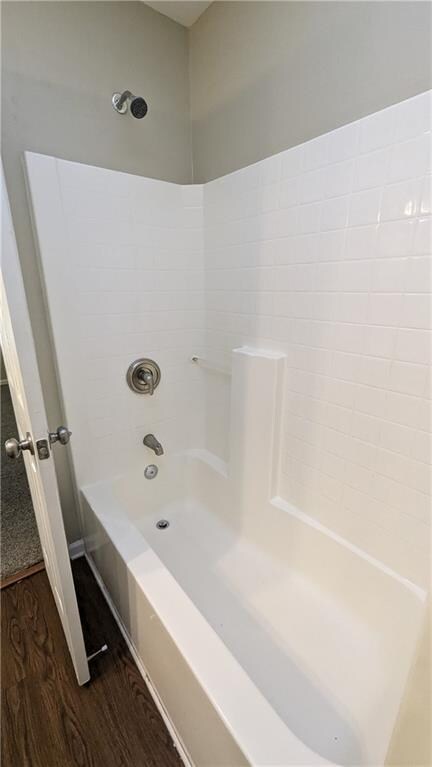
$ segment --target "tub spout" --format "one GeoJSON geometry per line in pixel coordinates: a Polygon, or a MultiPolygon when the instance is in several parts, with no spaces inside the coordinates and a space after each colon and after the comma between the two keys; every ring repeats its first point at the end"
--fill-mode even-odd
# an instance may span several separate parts
{"type": "Polygon", "coordinates": [[[153,434],[147,434],[143,440],[143,444],[147,447],[153,450],[156,455],[160,456],[164,454],[164,450],[161,444],[153,434]]]}

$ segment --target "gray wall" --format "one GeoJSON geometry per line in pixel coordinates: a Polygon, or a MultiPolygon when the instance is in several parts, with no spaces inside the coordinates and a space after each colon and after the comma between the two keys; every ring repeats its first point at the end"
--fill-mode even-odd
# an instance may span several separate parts
{"type": "Polygon", "coordinates": [[[431,6],[425,2],[215,2],[190,29],[191,106],[193,133],[194,181],[206,181],[259,160],[428,89],[432,85],[430,58],[431,6]]]}
{"type": "MultiPolygon", "coordinates": [[[[189,112],[188,45],[186,29],[139,2],[3,2],[1,6],[2,18],[2,153],[44,391],[50,426],[55,427],[63,420],[60,405],[25,191],[22,163],[22,151],[30,150],[86,163],[179,182],[191,182],[191,153],[189,112]],[[117,115],[110,106],[112,92],[127,88],[146,97],[150,111],[143,121],[117,115]]],[[[79,538],[79,530],[66,451],[57,450],[56,457],[63,511],[69,540],[79,538]]]]}

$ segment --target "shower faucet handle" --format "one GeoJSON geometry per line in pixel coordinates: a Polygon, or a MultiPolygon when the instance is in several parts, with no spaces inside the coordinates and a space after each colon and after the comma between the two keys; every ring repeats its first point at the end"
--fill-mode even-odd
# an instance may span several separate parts
{"type": "Polygon", "coordinates": [[[152,371],[148,369],[139,371],[138,376],[148,388],[148,393],[153,396],[154,390],[154,379],[152,371]]]}
{"type": "Polygon", "coordinates": [[[153,360],[148,358],[140,358],[131,363],[126,374],[126,380],[130,389],[136,393],[153,395],[161,379],[161,373],[159,365],[153,360]]]}

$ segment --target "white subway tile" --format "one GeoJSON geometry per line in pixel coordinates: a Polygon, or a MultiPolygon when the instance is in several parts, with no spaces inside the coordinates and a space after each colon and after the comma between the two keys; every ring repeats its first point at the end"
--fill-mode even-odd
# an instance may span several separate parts
{"type": "Polygon", "coordinates": [[[360,373],[360,383],[371,386],[379,387],[384,389],[388,388],[388,384],[390,373],[391,362],[387,359],[376,357],[369,357],[363,356],[360,373]]]}
{"type": "Polygon", "coordinates": [[[334,377],[353,382],[358,382],[360,378],[360,371],[362,362],[362,358],[358,355],[339,352],[334,352],[333,359],[333,366],[332,373],[334,377]]]}
{"type": "Polygon", "coordinates": [[[402,454],[407,457],[411,455],[414,438],[417,432],[413,429],[388,421],[382,420],[381,427],[380,446],[387,450],[402,454]]]}
{"type": "Polygon", "coordinates": [[[416,431],[412,430],[411,451],[411,459],[423,462],[429,465],[432,463],[432,437],[428,432],[417,430],[416,431]]]}
{"type": "Polygon", "coordinates": [[[262,185],[275,184],[281,180],[282,172],[283,153],[279,153],[269,157],[258,163],[260,182],[262,185]]]}
{"type": "Polygon", "coordinates": [[[345,461],[334,454],[327,452],[321,452],[321,465],[320,467],[322,472],[337,479],[341,479],[344,475],[345,471],[345,461]]]}
{"type": "Polygon", "coordinates": [[[372,472],[367,468],[347,461],[345,465],[345,471],[344,478],[346,485],[344,495],[344,506],[358,513],[365,514],[365,505],[368,509],[371,504],[371,499],[364,495],[365,488],[370,488],[373,478],[372,472]],[[352,488],[364,492],[360,495],[359,493],[353,492],[352,488]]]}
{"type": "MultiPolygon", "coordinates": [[[[322,453],[318,446],[305,442],[294,437],[291,437],[287,444],[287,458],[289,462],[291,456],[303,463],[314,468],[319,469],[320,467],[322,453]]],[[[286,463],[285,466],[287,468],[286,463]]]]}
{"type": "Polygon", "coordinates": [[[380,257],[400,257],[412,254],[415,221],[407,220],[405,221],[395,221],[382,223],[378,226],[376,254],[380,257]]]}
{"type": "Polygon", "coordinates": [[[431,198],[432,176],[428,175],[423,179],[422,188],[421,200],[420,211],[420,216],[426,216],[431,215],[431,198]]]}
{"type": "Polygon", "coordinates": [[[360,126],[358,121],[350,124],[329,133],[329,162],[336,163],[355,157],[358,151],[360,126]]]}
{"type": "Polygon", "coordinates": [[[339,351],[349,352],[359,354],[363,353],[365,349],[365,329],[364,325],[343,323],[336,323],[334,326],[334,331],[332,341],[333,347],[339,351]]]}
{"type": "Polygon", "coordinates": [[[414,254],[419,255],[423,254],[431,256],[432,254],[432,218],[426,218],[418,220],[414,242],[414,254]]]}
{"type": "Polygon", "coordinates": [[[366,153],[391,144],[394,139],[396,124],[396,107],[391,107],[371,115],[360,121],[360,152],[366,153]]]}
{"type": "Polygon", "coordinates": [[[343,254],[345,238],[345,230],[332,230],[325,232],[320,232],[316,240],[316,258],[320,261],[331,261],[343,259],[343,254]]]}
{"type": "Polygon", "coordinates": [[[368,322],[371,324],[389,326],[398,326],[400,321],[403,296],[400,294],[384,294],[372,293],[369,298],[369,303],[368,322]]]}
{"type": "Polygon", "coordinates": [[[324,176],[322,170],[315,170],[301,175],[298,180],[298,202],[301,204],[308,203],[321,200],[324,192],[324,176]]]}
{"type": "Polygon", "coordinates": [[[372,262],[367,260],[346,262],[340,263],[339,274],[339,288],[344,291],[349,292],[360,292],[369,291],[371,286],[372,262]]]}
{"type": "Polygon", "coordinates": [[[328,402],[334,403],[346,408],[352,408],[354,402],[356,387],[355,383],[345,380],[341,380],[331,377],[326,377],[321,390],[321,396],[328,402]]]}
{"type": "Polygon", "coordinates": [[[324,424],[333,429],[347,433],[349,433],[351,429],[353,413],[352,415],[352,409],[329,403],[326,408],[324,424]]]}
{"type": "Polygon", "coordinates": [[[282,164],[282,178],[290,178],[299,175],[303,169],[304,145],[292,148],[286,151],[281,154],[282,164]]]}
{"type": "Polygon", "coordinates": [[[385,417],[386,419],[397,423],[415,428],[424,428],[420,412],[420,402],[417,397],[409,396],[389,391],[387,395],[385,417]]]}
{"type": "Polygon", "coordinates": [[[291,262],[296,263],[310,263],[316,261],[318,245],[318,234],[305,234],[292,238],[291,243],[291,262]]]}
{"type": "Polygon", "coordinates": [[[342,459],[346,458],[350,445],[350,437],[345,433],[332,429],[328,428],[324,430],[322,448],[342,459]]]}
{"type": "Polygon", "coordinates": [[[347,460],[364,467],[372,469],[376,468],[377,447],[374,445],[352,437],[350,439],[346,439],[344,444],[345,450],[343,457],[347,460]]]}
{"type": "Polygon", "coordinates": [[[304,144],[304,170],[307,171],[322,167],[329,162],[330,142],[329,134],[324,134],[304,144]]]}
{"type": "Polygon", "coordinates": [[[362,226],[377,223],[379,219],[381,196],[381,189],[372,189],[365,191],[356,193],[351,196],[350,201],[348,221],[348,226],[362,226]]]}
{"type": "Polygon", "coordinates": [[[378,462],[377,466],[380,473],[401,484],[406,485],[416,491],[422,493],[428,493],[430,486],[430,468],[425,464],[413,461],[400,454],[390,451],[382,449],[378,451],[378,462]]]}
{"type": "Polygon", "coordinates": [[[314,286],[317,290],[324,291],[335,291],[339,286],[340,282],[339,275],[339,271],[341,267],[341,263],[337,262],[332,262],[317,264],[315,267],[315,277],[316,281],[314,286]]]}
{"type": "Polygon", "coordinates": [[[422,179],[418,178],[390,185],[384,189],[381,208],[381,221],[410,218],[417,215],[419,211],[422,188],[422,179]]]}
{"type": "MultiPolygon", "coordinates": [[[[422,430],[432,432],[431,409],[431,404],[430,399],[420,399],[418,405],[418,428],[422,430]]],[[[431,393],[429,390],[428,394],[429,398],[431,393]]]]}
{"type": "Polygon", "coordinates": [[[321,231],[335,230],[342,229],[346,227],[348,212],[348,197],[345,196],[341,197],[336,197],[322,202],[321,207],[321,212],[320,227],[321,231]]]}
{"type": "Polygon", "coordinates": [[[323,191],[326,198],[338,197],[349,194],[352,190],[354,171],[354,160],[348,160],[348,161],[332,164],[328,166],[322,171],[323,177],[323,191]]]}
{"type": "Polygon", "coordinates": [[[185,207],[201,207],[203,203],[203,186],[200,184],[194,184],[190,185],[186,185],[181,187],[181,194],[182,202],[185,207]]]}
{"type": "Polygon", "coordinates": [[[405,290],[409,293],[430,293],[431,285],[431,277],[432,257],[413,257],[406,260],[405,285],[405,290]]]}
{"type": "Polygon", "coordinates": [[[403,327],[409,328],[428,329],[431,327],[431,302],[430,295],[426,294],[406,294],[403,298],[400,324],[403,327]]]}
{"type": "Polygon", "coordinates": [[[372,325],[363,328],[365,340],[364,348],[365,352],[368,356],[387,358],[393,358],[395,350],[396,339],[398,330],[394,327],[389,327],[372,325]]]}
{"type": "Polygon", "coordinates": [[[358,157],[355,164],[354,181],[353,187],[354,191],[366,190],[378,187],[382,187],[387,183],[391,153],[390,147],[386,147],[370,154],[362,155],[358,157]]]}
{"type": "Polygon", "coordinates": [[[426,376],[427,370],[425,365],[421,365],[396,361],[394,361],[391,367],[389,383],[389,387],[392,391],[411,395],[422,396],[425,390],[426,376]]]}
{"type": "Polygon", "coordinates": [[[299,206],[298,211],[298,230],[299,234],[307,234],[319,231],[320,215],[320,203],[313,203],[299,206]]]}
{"type": "Polygon", "coordinates": [[[286,208],[291,207],[298,204],[299,200],[299,181],[297,177],[291,177],[281,182],[280,187],[279,203],[281,208],[286,208]]]}
{"type": "Polygon", "coordinates": [[[402,143],[396,144],[393,149],[392,158],[389,175],[389,183],[420,176],[430,172],[430,157],[431,153],[430,134],[424,134],[424,135],[402,143]]]}
{"type": "Polygon", "coordinates": [[[432,344],[431,333],[427,331],[406,329],[399,329],[397,335],[396,348],[395,355],[396,359],[407,362],[411,362],[424,364],[428,364],[431,360],[432,344]]]}
{"type": "Polygon", "coordinates": [[[366,259],[374,256],[376,243],[377,230],[377,226],[364,226],[360,227],[347,229],[345,245],[345,258],[350,259],[366,259]]]}
{"type": "Polygon", "coordinates": [[[355,409],[360,412],[375,416],[382,417],[385,412],[385,408],[387,395],[387,391],[371,386],[359,385],[356,390],[355,403],[355,409]]]}
{"type": "Polygon", "coordinates": [[[367,294],[363,293],[340,293],[333,297],[334,307],[334,311],[333,318],[340,322],[353,323],[365,323],[367,319],[368,313],[369,298],[367,294]]]}
{"type": "Polygon", "coordinates": [[[378,259],[373,263],[372,272],[371,288],[373,292],[384,293],[384,292],[397,293],[401,293],[405,290],[405,285],[407,266],[407,260],[399,258],[397,259],[392,259],[378,259]]]}
{"type": "Polygon", "coordinates": [[[396,127],[395,142],[401,142],[416,137],[430,130],[431,126],[431,122],[430,97],[429,93],[423,93],[413,98],[403,102],[396,107],[396,127]]]}
{"type": "Polygon", "coordinates": [[[375,418],[369,415],[363,413],[355,412],[352,418],[352,428],[351,432],[354,437],[363,441],[372,443],[373,444],[378,444],[380,439],[381,422],[381,418],[375,418]]]}

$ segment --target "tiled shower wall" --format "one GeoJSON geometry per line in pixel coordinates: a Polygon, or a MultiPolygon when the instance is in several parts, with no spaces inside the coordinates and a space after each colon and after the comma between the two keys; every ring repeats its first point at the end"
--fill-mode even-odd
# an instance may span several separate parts
{"type": "MultiPolygon", "coordinates": [[[[285,350],[287,365],[279,494],[407,576],[426,583],[430,512],[430,424],[428,363],[430,359],[430,96],[428,92],[204,186],[207,356],[221,367],[228,366],[231,348],[245,344],[285,350]]],[[[206,415],[208,447],[227,458],[229,378],[209,373],[206,415]]]]}
{"type": "Polygon", "coordinates": [[[142,445],[144,434],[154,431],[168,453],[202,443],[203,405],[203,381],[199,370],[190,361],[191,354],[201,354],[204,337],[204,309],[202,248],[202,186],[182,186],[29,153],[27,159],[29,183],[51,318],[65,411],[73,432],[71,443],[78,486],[151,462],[155,455],[142,445]],[[128,366],[134,359],[145,356],[155,359],[163,370],[161,382],[154,397],[137,395],[127,387],[125,377],[128,366]]]}
{"type": "Polygon", "coordinates": [[[428,364],[430,356],[430,96],[429,92],[205,185],[185,187],[36,155],[28,155],[29,182],[44,271],[66,412],[75,432],[71,445],[79,485],[143,464],[149,456],[141,442],[145,432],[154,431],[168,451],[202,446],[227,460],[231,379],[220,370],[229,368],[232,348],[245,344],[283,350],[287,357],[281,448],[280,495],[409,578],[426,584],[430,512],[430,426],[428,364]],[[124,384],[128,363],[140,356],[154,357],[162,367],[163,380],[154,398],[135,396],[124,384]],[[218,373],[190,363],[193,353],[204,356],[219,369],[218,373]]]}

